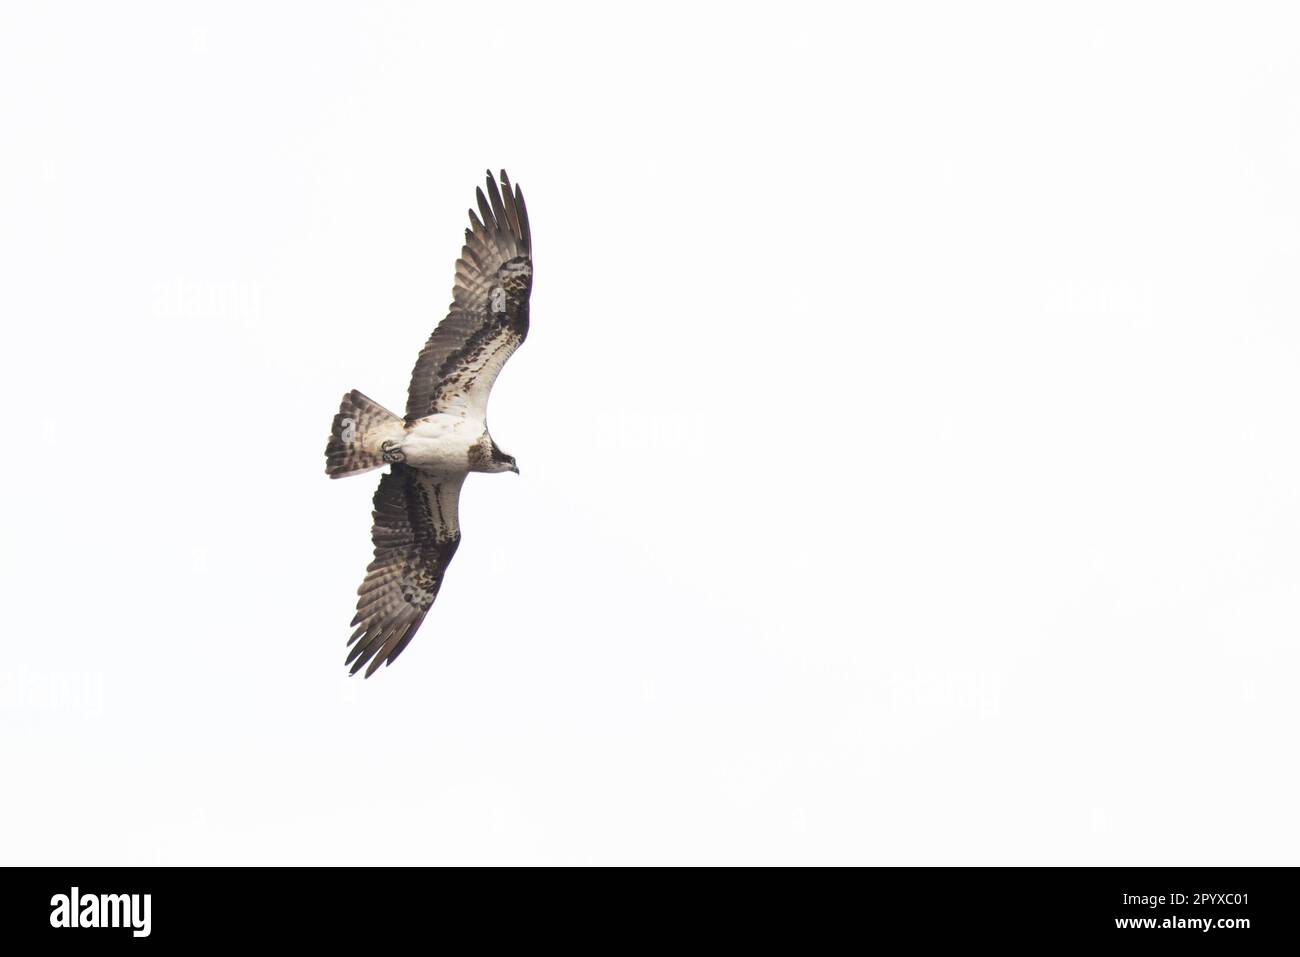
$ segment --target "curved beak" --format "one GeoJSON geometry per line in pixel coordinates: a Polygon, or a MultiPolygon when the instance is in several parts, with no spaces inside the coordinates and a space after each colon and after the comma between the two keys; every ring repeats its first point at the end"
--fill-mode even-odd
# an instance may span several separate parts
{"type": "Polygon", "coordinates": [[[520,471],[516,463],[510,466],[510,471],[518,475],[520,471]]]}

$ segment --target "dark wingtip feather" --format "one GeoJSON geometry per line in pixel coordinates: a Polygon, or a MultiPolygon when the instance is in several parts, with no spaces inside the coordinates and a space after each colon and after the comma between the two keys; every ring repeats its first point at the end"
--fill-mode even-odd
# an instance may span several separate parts
{"type": "Polygon", "coordinates": [[[496,223],[498,232],[509,232],[509,219],[499,190],[496,181],[489,172],[487,183],[487,193],[496,223]]]}
{"type": "Polygon", "coordinates": [[[386,663],[388,659],[384,655],[380,654],[374,657],[365,673],[365,679],[371,677],[382,665],[386,663]]]}
{"type": "Polygon", "coordinates": [[[515,203],[520,224],[520,229],[524,247],[531,257],[531,232],[524,197],[521,186],[515,185],[515,203]]]}
{"type": "Polygon", "coordinates": [[[391,665],[409,644],[413,638],[419,625],[417,623],[407,632],[397,644],[388,656],[388,660],[391,665]]]}
{"type": "Polygon", "coordinates": [[[488,232],[489,236],[496,231],[496,224],[490,207],[481,187],[476,189],[476,198],[482,220],[485,225],[489,227],[488,232]]]}
{"type": "Polygon", "coordinates": [[[351,647],[345,661],[345,665],[351,664],[359,657],[364,654],[367,644],[364,640],[351,647]]]}
{"type": "Polygon", "coordinates": [[[508,222],[512,234],[518,244],[523,244],[523,233],[514,190],[508,176],[507,172],[503,169],[501,173],[502,193],[508,222]]]}

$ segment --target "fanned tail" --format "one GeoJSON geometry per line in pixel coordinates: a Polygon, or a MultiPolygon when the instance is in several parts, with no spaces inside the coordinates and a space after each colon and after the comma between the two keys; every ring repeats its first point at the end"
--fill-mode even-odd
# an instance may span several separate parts
{"type": "Polygon", "coordinates": [[[331,432],[325,453],[327,459],[326,472],[332,479],[365,472],[402,459],[400,447],[405,433],[402,419],[354,389],[344,396],[339,411],[333,421],[331,432]]]}

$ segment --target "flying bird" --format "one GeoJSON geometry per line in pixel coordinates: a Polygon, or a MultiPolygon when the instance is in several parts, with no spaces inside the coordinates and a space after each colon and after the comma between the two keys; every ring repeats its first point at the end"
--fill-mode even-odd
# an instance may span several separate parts
{"type": "Polygon", "coordinates": [[[519,472],[515,458],[499,449],[487,428],[486,413],[491,388],[505,363],[527,336],[533,271],[529,222],[522,192],[502,170],[499,188],[489,169],[485,189],[477,189],[477,213],[471,208],[465,243],[455,267],[453,302],[422,348],[412,374],[404,417],[399,417],[356,390],[344,396],[326,447],[326,473],[333,479],[391,466],[381,478],[373,503],[373,558],[361,583],[347,661],[352,675],[366,666],[366,677],[397,658],[414,636],[442,586],[445,572],[459,545],[458,499],[468,473],[519,472]]]}

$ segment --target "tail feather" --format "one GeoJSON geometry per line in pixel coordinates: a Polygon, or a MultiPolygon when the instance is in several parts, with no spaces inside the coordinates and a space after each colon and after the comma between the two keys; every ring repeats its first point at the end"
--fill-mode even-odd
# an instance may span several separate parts
{"type": "Polygon", "coordinates": [[[326,472],[333,479],[364,472],[381,467],[387,462],[401,460],[393,457],[395,451],[400,445],[404,430],[403,420],[358,391],[354,390],[344,396],[338,413],[334,418],[328,444],[325,452],[327,460],[326,472]]]}

